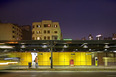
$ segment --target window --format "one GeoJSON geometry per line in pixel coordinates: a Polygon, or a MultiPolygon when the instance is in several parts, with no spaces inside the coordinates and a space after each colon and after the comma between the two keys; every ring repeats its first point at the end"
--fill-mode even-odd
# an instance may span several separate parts
{"type": "Polygon", "coordinates": [[[46,36],[44,36],[44,40],[46,40],[46,36]]]}
{"type": "Polygon", "coordinates": [[[54,37],[54,40],[57,40],[57,37],[54,37]]]}
{"type": "Polygon", "coordinates": [[[57,33],[57,31],[54,31],[54,33],[57,33]]]}
{"type": "Polygon", "coordinates": [[[44,24],[44,27],[51,27],[51,25],[49,24],[44,24]]]}
{"type": "Polygon", "coordinates": [[[34,31],[31,33],[34,34],[34,31]]]}
{"type": "Polygon", "coordinates": [[[34,29],[34,24],[33,27],[34,29]]]}
{"type": "Polygon", "coordinates": [[[54,40],[57,40],[58,36],[52,36],[53,41],[54,40]]]}
{"type": "Polygon", "coordinates": [[[54,25],[55,29],[57,26],[58,25],[54,25]]]}
{"type": "Polygon", "coordinates": [[[49,35],[50,31],[50,30],[47,31],[49,35]]]}
{"type": "Polygon", "coordinates": [[[15,38],[15,36],[12,37],[15,38]]]}
{"type": "Polygon", "coordinates": [[[35,26],[40,28],[41,26],[42,25],[37,25],[35,26]]]}
{"type": "Polygon", "coordinates": [[[50,40],[50,36],[48,36],[48,40],[50,40]]]}
{"type": "Polygon", "coordinates": [[[37,40],[41,40],[41,37],[37,37],[37,40]]]}
{"type": "Polygon", "coordinates": [[[14,25],[12,28],[14,29],[14,25]]]}
{"type": "Polygon", "coordinates": [[[15,31],[12,31],[12,33],[15,33],[15,31]]]}
{"type": "Polygon", "coordinates": [[[34,36],[32,39],[34,40],[34,36]]]}
{"type": "Polygon", "coordinates": [[[46,33],[46,30],[44,30],[44,33],[46,33]]]}
{"type": "Polygon", "coordinates": [[[40,31],[35,32],[38,34],[39,34],[42,32],[40,31]]]}

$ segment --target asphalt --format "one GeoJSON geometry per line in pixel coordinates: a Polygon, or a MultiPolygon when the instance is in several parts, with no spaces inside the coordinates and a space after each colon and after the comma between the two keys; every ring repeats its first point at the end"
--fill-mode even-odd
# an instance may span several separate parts
{"type": "Polygon", "coordinates": [[[13,72],[0,72],[0,77],[116,77],[116,72],[107,72],[109,71],[105,72],[101,71],[96,72],[90,71],[82,72],[84,71],[15,71],[13,72]]]}

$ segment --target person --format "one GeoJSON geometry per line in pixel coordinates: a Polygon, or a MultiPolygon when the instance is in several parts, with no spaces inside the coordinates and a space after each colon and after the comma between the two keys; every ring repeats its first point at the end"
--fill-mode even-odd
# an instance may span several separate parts
{"type": "Polygon", "coordinates": [[[35,67],[38,68],[38,57],[36,55],[35,60],[35,67]]]}

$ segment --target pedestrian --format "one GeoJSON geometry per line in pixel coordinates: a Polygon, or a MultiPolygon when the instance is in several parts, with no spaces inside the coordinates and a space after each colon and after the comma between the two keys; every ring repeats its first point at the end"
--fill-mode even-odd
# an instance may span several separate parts
{"type": "Polygon", "coordinates": [[[38,68],[38,57],[36,55],[35,60],[35,67],[38,68]]]}

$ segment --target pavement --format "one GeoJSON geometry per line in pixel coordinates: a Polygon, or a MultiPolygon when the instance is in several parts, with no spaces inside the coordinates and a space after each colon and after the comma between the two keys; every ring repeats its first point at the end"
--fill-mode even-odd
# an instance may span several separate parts
{"type": "Polygon", "coordinates": [[[106,66],[108,67],[104,66],[53,66],[52,70],[50,66],[38,66],[38,68],[35,68],[33,65],[30,69],[28,66],[14,66],[7,69],[8,70],[24,70],[28,71],[26,70],[35,71],[116,71],[116,66],[106,66]]]}

